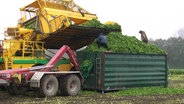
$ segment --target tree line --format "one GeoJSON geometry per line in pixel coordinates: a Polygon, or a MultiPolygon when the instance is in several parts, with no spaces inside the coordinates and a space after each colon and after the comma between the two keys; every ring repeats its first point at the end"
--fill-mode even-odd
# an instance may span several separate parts
{"type": "Polygon", "coordinates": [[[176,34],[172,37],[171,37],[166,40],[167,39],[163,39],[151,40],[150,38],[149,43],[152,44],[153,44],[164,50],[168,53],[168,63],[170,68],[179,68],[184,69],[184,29],[179,29],[181,30],[178,30],[176,34]]]}

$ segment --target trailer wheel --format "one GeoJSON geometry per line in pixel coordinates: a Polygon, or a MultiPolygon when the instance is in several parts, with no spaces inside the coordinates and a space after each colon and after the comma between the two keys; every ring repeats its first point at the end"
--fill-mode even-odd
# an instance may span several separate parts
{"type": "Polygon", "coordinates": [[[81,83],[79,77],[75,75],[70,75],[65,78],[61,80],[60,81],[60,91],[61,95],[70,96],[72,96],[77,95],[81,88],[81,83]]]}
{"type": "Polygon", "coordinates": [[[13,85],[7,86],[7,90],[10,95],[24,95],[28,90],[28,88],[26,87],[18,86],[14,84],[11,84],[13,85]]]}
{"type": "Polygon", "coordinates": [[[58,81],[56,77],[52,75],[47,75],[43,76],[43,78],[41,79],[40,92],[40,96],[45,96],[49,97],[54,96],[57,94],[59,83],[58,85],[58,81]]]}
{"type": "Polygon", "coordinates": [[[0,91],[6,91],[6,87],[4,86],[0,86],[0,91]]]}

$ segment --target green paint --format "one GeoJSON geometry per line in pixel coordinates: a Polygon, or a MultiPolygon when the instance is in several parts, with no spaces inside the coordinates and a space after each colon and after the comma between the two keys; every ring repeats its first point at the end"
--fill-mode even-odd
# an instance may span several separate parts
{"type": "Polygon", "coordinates": [[[59,66],[61,64],[70,64],[71,61],[68,59],[62,59],[58,61],[56,65],[57,66],[59,66]]]}
{"type": "Polygon", "coordinates": [[[28,60],[22,59],[20,60],[13,60],[13,63],[16,64],[35,64],[40,63],[45,64],[49,61],[46,59],[36,59],[28,60]]]}
{"type": "MultiPolygon", "coordinates": [[[[39,64],[37,63],[42,64],[47,64],[49,60],[47,59],[39,59],[27,60],[24,59],[20,60],[13,60],[13,63],[16,64],[39,64]]],[[[66,64],[70,63],[70,62],[69,58],[68,60],[62,59],[58,61],[56,65],[57,66],[61,64],[66,64]]]]}
{"type": "Polygon", "coordinates": [[[0,59],[0,63],[3,63],[4,62],[2,56],[0,59]]]}

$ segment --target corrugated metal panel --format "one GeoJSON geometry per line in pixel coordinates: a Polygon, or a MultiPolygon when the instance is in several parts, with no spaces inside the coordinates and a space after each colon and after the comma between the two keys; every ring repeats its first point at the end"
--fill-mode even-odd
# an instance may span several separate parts
{"type": "Polygon", "coordinates": [[[167,65],[167,60],[165,55],[141,55],[131,54],[111,53],[109,54],[101,53],[81,52],[80,51],[77,59],[81,61],[79,63],[87,59],[91,60],[94,64],[94,67],[89,76],[85,81],[84,88],[88,89],[104,91],[113,90],[120,90],[125,88],[138,87],[157,86],[161,86],[166,87],[167,85],[167,70],[168,72],[167,65]]]}
{"type": "Polygon", "coordinates": [[[164,55],[135,55],[117,54],[106,54],[105,59],[106,57],[105,66],[105,81],[104,90],[115,90],[124,88],[135,87],[155,86],[166,86],[167,82],[166,71],[166,59],[164,55]]]}
{"type": "MultiPolygon", "coordinates": [[[[90,73],[87,79],[86,78],[83,86],[83,87],[87,89],[96,90],[97,86],[96,77],[97,77],[95,73],[96,73],[95,70],[96,72],[95,68],[96,69],[94,66],[90,73]]],[[[95,66],[96,53],[88,52],[77,52],[77,60],[79,65],[81,65],[84,60],[91,60],[94,64],[95,66]]]]}

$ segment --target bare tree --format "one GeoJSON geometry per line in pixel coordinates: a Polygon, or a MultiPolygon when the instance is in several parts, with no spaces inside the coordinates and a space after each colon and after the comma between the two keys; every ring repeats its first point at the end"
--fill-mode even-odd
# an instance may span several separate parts
{"type": "Polygon", "coordinates": [[[184,27],[178,30],[174,33],[174,37],[180,38],[184,39],[184,27]]]}

